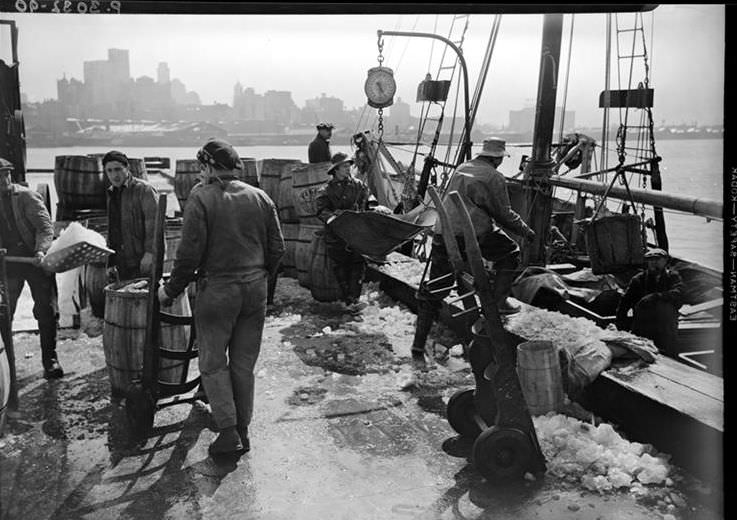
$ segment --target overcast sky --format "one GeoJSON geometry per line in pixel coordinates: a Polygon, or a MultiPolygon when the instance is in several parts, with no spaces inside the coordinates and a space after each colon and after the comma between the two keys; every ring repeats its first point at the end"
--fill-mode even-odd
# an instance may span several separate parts
{"type": "MultiPolygon", "coordinates": [[[[233,86],[237,81],[261,94],[269,89],[291,91],[298,106],[303,106],[305,100],[325,93],[343,99],[347,108],[362,107],[365,102],[363,87],[367,69],[377,65],[376,29],[448,33],[453,15],[406,14],[400,15],[111,15],[2,14],[0,18],[16,20],[19,30],[19,55],[22,89],[32,102],[56,97],[56,80],[63,76],[83,79],[83,61],[106,59],[108,48],[129,49],[132,77],[155,76],[158,62],[168,62],[172,78],[180,78],[190,90],[197,91],[204,103],[232,103],[233,86]]],[[[724,87],[724,5],[661,5],[652,13],[643,14],[655,99],[654,114],[656,122],[714,124],[722,123],[724,87]]],[[[543,15],[504,15],[477,120],[482,123],[507,125],[509,111],[532,103],[536,96],[543,15]]],[[[567,108],[576,111],[577,124],[601,125],[598,97],[604,86],[605,14],[575,15],[567,108]]],[[[418,116],[420,104],[415,103],[416,87],[428,71],[435,73],[442,51],[441,44],[426,39],[386,37],[384,65],[394,69],[400,97],[411,104],[413,114],[418,116]]],[[[473,90],[494,16],[471,15],[464,48],[473,90]]],[[[562,98],[571,16],[565,16],[559,80],[559,105],[562,98]]],[[[623,33],[620,39],[623,54],[630,54],[633,33],[623,33]]],[[[633,27],[634,14],[619,14],[620,29],[633,27]]],[[[7,34],[2,35],[0,55],[7,60],[7,34]]],[[[634,69],[635,84],[645,76],[641,64],[634,69]]],[[[628,69],[622,68],[622,88],[627,88],[628,69]]],[[[618,88],[616,68],[612,68],[612,88],[618,88]]]]}

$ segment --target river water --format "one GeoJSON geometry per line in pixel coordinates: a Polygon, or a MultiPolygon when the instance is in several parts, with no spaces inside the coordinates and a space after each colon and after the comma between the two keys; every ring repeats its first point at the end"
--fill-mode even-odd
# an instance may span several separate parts
{"type": "MultiPolygon", "coordinates": [[[[723,200],[723,139],[662,140],[657,143],[657,151],[662,158],[661,167],[664,191],[708,199],[723,200]]],[[[669,237],[671,253],[719,270],[723,269],[723,252],[722,221],[707,222],[706,218],[666,211],[666,228],[669,237]]],[[[109,150],[95,147],[67,147],[63,148],[29,148],[27,152],[28,169],[53,169],[55,155],[80,155],[105,152],[109,150]]],[[[307,162],[307,146],[242,146],[237,148],[242,157],[298,159],[307,162]]],[[[198,147],[124,147],[119,149],[131,157],[157,156],[171,158],[173,168],[176,159],[194,159],[198,147]]],[[[511,157],[506,159],[499,170],[506,175],[513,175],[517,173],[522,154],[530,154],[529,148],[508,146],[511,157]]],[[[406,165],[412,160],[412,146],[390,148],[394,156],[406,165]]],[[[53,174],[29,174],[27,179],[32,188],[41,183],[53,184],[53,174]]],[[[333,146],[331,151],[352,153],[350,146],[333,146]]],[[[52,208],[56,207],[56,194],[52,188],[52,208]]],[[[421,158],[417,162],[421,166],[421,158]]]]}

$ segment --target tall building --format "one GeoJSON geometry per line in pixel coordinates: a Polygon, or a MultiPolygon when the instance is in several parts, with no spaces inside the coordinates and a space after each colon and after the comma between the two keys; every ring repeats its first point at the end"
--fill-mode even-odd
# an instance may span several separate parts
{"type": "Polygon", "coordinates": [[[167,62],[159,62],[157,70],[157,83],[162,85],[170,83],[170,71],[167,62]]]}
{"type": "Polygon", "coordinates": [[[391,131],[397,131],[399,132],[407,130],[412,124],[412,120],[410,112],[410,104],[403,102],[401,98],[397,98],[394,104],[389,108],[388,121],[389,122],[391,131]]]}

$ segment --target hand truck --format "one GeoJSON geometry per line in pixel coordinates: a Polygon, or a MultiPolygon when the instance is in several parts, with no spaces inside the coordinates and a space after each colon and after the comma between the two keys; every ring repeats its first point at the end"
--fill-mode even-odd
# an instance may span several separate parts
{"type": "Polygon", "coordinates": [[[481,474],[490,481],[498,482],[521,478],[526,473],[539,474],[545,471],[546,463],[540,448],[532,419],[526,404],[516,370],[515,346],[503,326],[493,297],[491,282],[487,273],[468,210],[459,194],[455,191],[448,194],[449,202],[454,205],[463,222],[461,230],[454,230],[446,209],[434,188],[429,186],[428,191],[435,205],[444,231],[443,238],[453,270],[450,274],[432,281],[436,283],[443,278],[453,282],[444,291],[456,289],[460,295],[455,301],[463,301],[465,310],[461,313],[480,312],[480,330],[474,331],[474,339],[469,349],[469,359],[476,384],[476,389],[460,391],[451,398],[447,406],[447,418],[453,429],[463,436],[474,438],[472,461],[481,474]],[[464,237],[467,266],[463,259],[455,235],[460,231],[464,237]]]}

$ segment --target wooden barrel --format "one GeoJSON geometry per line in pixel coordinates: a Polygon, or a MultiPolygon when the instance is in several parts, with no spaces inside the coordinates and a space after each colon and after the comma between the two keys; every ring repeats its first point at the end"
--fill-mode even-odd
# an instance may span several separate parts
{"type": "Polygon", "coordinates": [[[282,223],[281,228],[285,243],[285,253],[282,259],[281,265],[284,276],[297,279],[298,275],[296,264],[296,249],[299,237],[299,224],[293,223],[282,223]]]}
{"type": "MultiPolygon", "coordinates": [[[[103,335],[103,348],[109,375],[113,397],[124,397],[133,380],[141,378],[143,366],[143,354],[145,341],[148,295],[148,289],[131,292],[125,292],[120,289],[144,278],[134,280],[129,280],[108,285],[105,289],[106,302],[103,335]]],[[[189,326],[161,324],[161,347],[171,350],[186,350],[189,339],[189,326]]],[[[181,361],[162,360],[165,373],[159,372],[159,379],[167,378],[168,382],[177,382],[181,374],[186,368],[181,361]]],[[[160,309],[171,314],[187,315],[189,311],[188,299],[185,292],[176,299],[172,306],[160,309]]]]}
{"type": "Polygon", "coordinates": [[[111,386],[112,396],[117,398],[124,397],[128,391],[132,381],[141,377],[143,362],[143,351],[145,342],[148,294],[147,290],[136,292],[126,292],[119,290],[133,282],[125,281],[108,285],[105,289],[105,307],[103,337],[103,348],[111,386]]]}
{"type": "MultiPolygon", "coordinates": [[[[191,326],[181,326],[161,323],[160,336],[161,348],[173,351],[186,351],[189,345],[191,326]]],[[[184,384],[189,367],[189,360],[172,360],[159,357],[159,370],[158,381],[174,384],[184,384]]],[[[179,316],[192,316],[189,298],[186,290],[173,301],[171,306],[161,307],[160,311],[179,316]]]]}
{"type": "Polygon", "coordinates": [[[70,220],[75,211],[88,209],[97,210],[106,210],[106,196],[107,178],[104,173],[100,157],[82,156],[55,156],[54,183],[59,203],[57,209],[57,220],[70,220]]]}
{"type": "Polygon", "coordinates": [[[293,195],[294,213],[301,223],[316,224],[322,223],[317,217],[316,197],[320,189],[326,185],[329,179],[327,172],[332,163],[328,162],[305,165],[292,170],[292,187],[293,195]]]}
{"type": "Polygon", "coordinates": [[[258,168],[257,160],[254,158],[247,157],[240,159],[239,178],[248,184],[259,188],[258,168]]]}
{"type": "Polygon", "coordinates": [[[200,163],[196,160],[188,160],[176,160],[174,186],[174,190],[182,211],[184,210],[184,206],[191,190],[199,181],[201,176],[200,163]]]}
{"type": "Polygon", "coordinates": [[[300,222],[299,229],[298,238],[295,249],[295,263],[297,271],[297,278],[300,285],[310,288],[310,265],[311,261],[310,254],[310,249],[314,233],[324,230],[324,225],[305,224],[300,222]]]}
{"type": "Polygon", "coordinates": [[[174,219],[167,219],[165,226],[165,250],[163,266],[163,273],[170,273],[173,267],[176,254],[182,235],[182,218],[176,218],[174,219]]]}
{"type": "Polygon", "coordinates": [[[644,262],[644,250],[641,232],[641,220],[639,216],[631,214],[623,214],[600,217],[590,221],[586,227],[585,234],[587,252],[591,262],[591,269],[594,274],[602,274],[620,272],[634,267],[641,266],[644,262]]]}
{"type": "Polygon", "coordinates": [[[561,372],[557,350],[551,341],[528,341],[517,345],[517,370],[522,390],[530,413],[534,415],[539,415],[560,409],[564,401],[561,372]]]}
{"type": "Polygon", "coordinates": [[[340,300],[343,295],[340,287],[335,276],[335,269],[334,262],[328,257],[326,244],[323,231],[314,232],[310,248],[310,290],[314,299],[323,302],[330,302],[340,300]]]}
{"type": "Polygon", "coordinates": [[[270,158],[262,161],[259,179],[260,188],[265,191],[270,198],[276,203],[278,198],[280,181],[283,173],[290,171],[291,167],[301,164],[301,161],[292,159],[280,159],[270,158]]]}
{"type": "Polygon", "coordinates": [[[85,293],[93,315],[98,318],[104,318],[105,304],[106,301],[105,288],[108,284],[107,267],[105,263],[91,263],[84,266],[84,279],[85,293]]]}
{"type": "Polygon", "coordinates": [[[139,178],[144,180],[148,180],[148,176],[146,167],[144,159],[138,158],[129,158],[129,169],[133,177],[139,178]]]}

